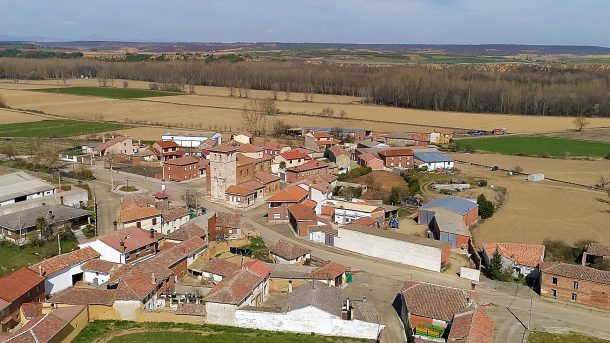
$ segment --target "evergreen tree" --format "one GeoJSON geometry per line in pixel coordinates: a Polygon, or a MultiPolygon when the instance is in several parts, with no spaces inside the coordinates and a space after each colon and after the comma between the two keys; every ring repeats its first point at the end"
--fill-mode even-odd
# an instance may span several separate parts
{"type": "Polygon", "coordinates": [[[505,276],[504,269],[503,271],[502,257],[501,253],[496,249],[492,256],[491,261],[490,259],[489,274],[491,279],[496,280],[502,280],[505,276]]]}

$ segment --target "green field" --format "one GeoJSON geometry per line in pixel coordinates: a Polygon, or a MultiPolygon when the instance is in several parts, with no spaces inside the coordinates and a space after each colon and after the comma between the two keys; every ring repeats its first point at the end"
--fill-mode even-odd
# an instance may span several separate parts
{"type": "Polygon", "coordinates": [[[140,89],[124,88],[102,87],[67,87],[63,88],[48,88],[35,90],[40,92],[64,94],[75,95],[92,96],[122,99],[144,98],[149,97],[172,96],[179,95],[180,93],[140,89]]]}
{"type": "Polygon", "coordinates": [[[533,136],[535,137],[513,136],[506,136],[504,137],[472,138],[468,139],[460,139],[455,141],[456,147],[461,151],[483,151],[511,155],[538,156],[544,157],[577,156],[606,157],[610,152],[610,144],[606,143],[575,140],[556,138],[533,136]]]}
{"type": "MultiPolygon", "coordinates": [[[[49,257],[58,254],[57,240],[51,240],[41,246],[27,245],[20,247],[8,242],[0,242],[0,276],[4,275],[14,270],[31,265],[40,261],[45,256],[49,257]]],[[[68,252],[76,249],[78,243],[73,236],[62,241],[62,252],[68,252]]]]}
{"type": "Polygon", "coordinates": [[[123,321],[93,321],[76,336],[72,343],[101,341],[115,343],[127,343],[136,342],[159,343],[178,342],[182,343],[199,342],[207,342],[211,343],[230,342],[268,343],[283,342],[316,343],[335,342],[340,343],[361,342],[365,340],[307,335],[302,334],[274,332],[213,325],[201,325],[181,323],[171,323],[161,322],[157,323],[149,322],[140,323],[123,321]]]}
{"type": "Polygon", "coordinates": [[[609,343],[610,341],[593,337],[587,336],[582,335],[574,333],[566,334],[555,334],[535,331],[531,332],[528,338],[528,343],[609,343]]]}
{"type": "Polygon", "coordinates": [[[126,125],[114,123],[94,122],[85,121],[65,120],[46,120],[33,122],[6,124],[0,125],[0,137],[44,137],[48,138],[63,137],[67,137],[105,132],[123,129],[127,127],[126,125]]]}

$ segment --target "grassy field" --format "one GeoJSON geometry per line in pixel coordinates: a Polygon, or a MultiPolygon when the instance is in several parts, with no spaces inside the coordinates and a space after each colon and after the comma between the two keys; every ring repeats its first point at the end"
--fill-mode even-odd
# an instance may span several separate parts
{"type": "Polygon", "coordinates": [[[7,124],[0,125],[0,136],[5,137],[68,137],[119,130],[126,128],[127,126],[121,124],[83,121],[65,120],[41,120],[43,121],[7,124]]]}
{"type": "Polygon", "coordinates": [[[107,97],[108,98],[126,99],[167,96],[172,96],[180,93],[148,90],[143,89],[123,88],[101,87],[66,87],[64,88],[50,88],[38,89],[35,91],[50,93],[63,94],[87,96],[107,97]]]}
{"type": "Polygon", "coordinates": [[[247,341],[251,343],[295,342],[306,343],[329,342],[363,342],[363,340],[331,337],[316,336],[300,334],[262,331],[212,325],[200,325],[180,323],[167,323],[163,322],[155,323],[142,323],[122,321],[93,321],[74,338],[73,343],[90,342],[101,340],[105,342],[119,343],[138,342],[157,343],[177,342],[184,343],[205,341],[210,343],[247,341]]]}
{"type": "Polygon", "coordinates": [[[469,150],[484,151],[512,155],[539,156],[543,157],[577,156],[606,157],[610,152],[610,144],[606,143],[546,137],[529,137],[508,136],[504,137],[477,138],[456,140],[456,144],[459,149],[467,151],[469,150]]]}
{"type": "Polygon", "coordinates": [[[555,334],[535,331],[529,334],[528,343],[606,343],[610,342],[610,341],[593,337],[587,336],[582,335],[574,333],[566,334],[555,334]]]}
{"type": "MultiPolygon", "coordinates": [[[[14,270],[31,265],[40,261],[42,256],[49,256],[57,253],[57,242],[54,240],[48,242],[40,247],[29,245],[19,247],[7,242],[0,243],[0,276],[4,275],[14,270]]],[[[68,252],[74,250],[76,247],[78,242],[74,239],[67,240],[62,240],[62,252],[68,252]]]]}

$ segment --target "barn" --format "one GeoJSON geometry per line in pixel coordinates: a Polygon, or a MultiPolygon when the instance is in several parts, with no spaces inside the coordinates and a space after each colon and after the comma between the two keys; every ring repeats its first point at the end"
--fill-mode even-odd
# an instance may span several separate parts
{"type": "Polygon", "coordinates": [[[435,239],[445,242],[448,242],[451,246],[451,248],[467,248],[471,238],[471,233],[459,214],[457,214],[449,210],[442,208],[437,208],[434,213],[434,217],[431,224],[431,230],[435,239]]]}
{"type": "Polygon", "coordinates": [[[478,221],[478,205],[475,200],[457,197],[435,199],[425,204],[419,208],[418,215],[418,224],[431,225],[433,220],[435,211],[440,208],[445,209],[459,215],[466,226],[470,226],[474,224],[478,221]]]}

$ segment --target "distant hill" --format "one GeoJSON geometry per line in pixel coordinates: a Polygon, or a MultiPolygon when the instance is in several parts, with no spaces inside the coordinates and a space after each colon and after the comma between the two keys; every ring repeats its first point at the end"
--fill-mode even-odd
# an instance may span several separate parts
{"type": "Polygon", "coordinates": [[[601,55],[610,54],[610,48],[597,46],[542,45],[496,44],[464,45],[442,44],[360,44],[338,43],[292,43],[270,42],[243,42],[227,43],[205,42],[134,42],[100,41],[45,42],[12,42],[0,42],[0,46],[13,46],[19,44],[30,47],[47,48],[79,49],[84,50],[116,50],[129,48],[151,53],[174,52],[188,51],[193,52],[211,52],[231,49],[252,50],[270,50],[277,49],[284,50],[317,49],[369,50],[402,53],[430,53],[434,52],[452,55],[504,55],[527,54],[550,55],[568,54],[575,55],[601,55]]]}

